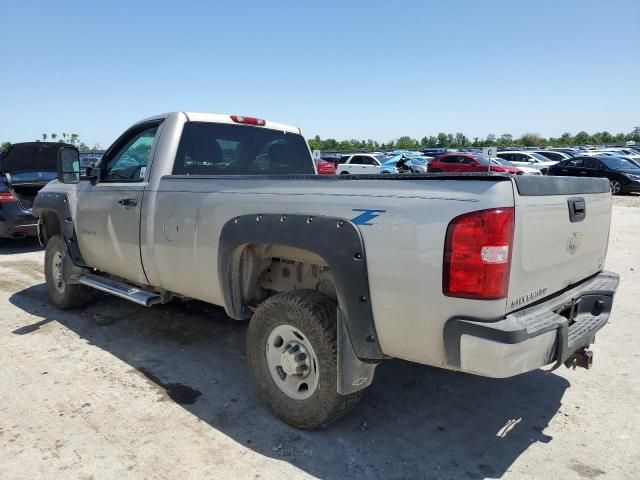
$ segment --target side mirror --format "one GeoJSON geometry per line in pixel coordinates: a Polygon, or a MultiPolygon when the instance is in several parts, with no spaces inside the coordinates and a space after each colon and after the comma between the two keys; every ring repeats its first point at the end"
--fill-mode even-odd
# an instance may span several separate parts
{"type": "Polygon", "coordinates": [[[73,147],[63,147],[58,150],[57,163],[57,178],[60,183],[73,184],[79,183],[80,179],[80,168],[79,151],[73,147]]]}
{"type": "Polygon", "coordinates": [[[86,177],[97,183],[100,179],[101,171],[100,167],[98,167],[93,165],[89,167],[88,167],[86,171],[86,177]]]}

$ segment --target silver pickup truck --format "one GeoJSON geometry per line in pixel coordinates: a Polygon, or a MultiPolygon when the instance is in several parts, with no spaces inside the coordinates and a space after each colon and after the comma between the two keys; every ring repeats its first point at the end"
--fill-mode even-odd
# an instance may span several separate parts
{"type": "Polygon", "coordinates": [[[608,319],[619,276],[604,270],[611,214],[611,197],[606,179],[478,174],[317,176],[309,149],[299,129],[250,117],[178,112],[145,119],[129,129],[107,150],[99,165],[80,176],[78,152],[70,147],[59,151],[58,177],[37,194],[32,212],[39,218],[39,235],[46,248],[44,269],[50,300],[60,308],[74,308],[91,301],[97,289],[149,307],[175,298],[196,299],[224,307],[230,318],[249,321],[247,338],[247,358],[258,392],[278,417],[297,428],[316,428],[330,423],[349,410],[372,381],[376,365],[389,357],[491,377],[509,377],[544,366],[591,366],[592,354],[587,348],[608,319]]]}

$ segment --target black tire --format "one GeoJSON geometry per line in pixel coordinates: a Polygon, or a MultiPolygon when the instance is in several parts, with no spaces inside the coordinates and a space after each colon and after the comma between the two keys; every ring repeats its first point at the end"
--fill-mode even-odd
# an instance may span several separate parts
{"type": "Polygon", "coordinates": [[[95,298],[96,292],[94,289],[83,285],[74,284],[70,284],[61,279],[56,279],[53,269],[54,259],[59,253],[59,260],[63,265],[68,253],[66,245],[61,235],[53,235],[48,241],[45,252],[44,271],[48,293],[51,301],[55,306],[61,309],[70,309],[82,307],[95,298]]]}
{"type": "Polygon", "coordinates": [[[293,292],[278,294],[264,301],[256,310],[250,322],[247,337],[247,354],[249,366],[256,386],[260,395],[279,419],[292,426],[303,429],[314,429],[323,427],[337,420],[351,410],[361,397],[361,392],[345,395],[337,394],[337,361],[336,302],[318,292],[309,290],[300,290],[293,292]],[[277,386],[269,370],[266,355],[266,346],[270,333],[279,325],[291,325],[307,338],[313,349],[317,358],[319,372],[317,388],[309,398],[302,400],[292,398],[277,386]]]}
{"type": "Polygon", "coordinates": [[[435,168],[430,170],[430,173],[440,173],[443,171],[440,169],[435,168]]]}
{"type": "Polygon", "coordinates": [[[349,175],[349,172],[345,171],[344,171],[339,174],[341,175],[349,175]]]}
{"type": "Polygon", "coordinates": [[[617,180],[610,180],[610,186],[612,194],[613,195],[622,195],[623,193],[623,188],[621,182],[617,180]]]}

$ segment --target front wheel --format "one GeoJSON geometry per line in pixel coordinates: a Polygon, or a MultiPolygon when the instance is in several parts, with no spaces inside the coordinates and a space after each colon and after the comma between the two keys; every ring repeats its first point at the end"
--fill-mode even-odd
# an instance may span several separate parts
{"type": "Polygon", "coordinates": [[[96,291],[89,287],[77,284],[71,284],[66,280],[65,269],[72,267],[66,245],[62,236],[59,234],[51,237],[47,243],[45,252],[44,271],[47,288],[50,300],[57,307],[61,309],[67,309],[78,308],[86,304],[95,297],[96,291]]]}
{"type": "Polygon", "coordinates": [[[315,291],[301,290],[276,295],[268,299],[257,308],[250,322],[247,337],[247,354],[250,370],[259,393],[276,416],[288,424],[298,428],[313,429],[328,425],[348,412],[360,398],[361,392],[345,395],[337,393],[337,346],[336,319],[337,305],[333,300],[315,291]]]}
{"type": "Polygon", "coordinates": [[[621,195],[622,193],[622,186],[620,181],[616,180],[610,180],[610,186],[612,195],[621,195]]]}

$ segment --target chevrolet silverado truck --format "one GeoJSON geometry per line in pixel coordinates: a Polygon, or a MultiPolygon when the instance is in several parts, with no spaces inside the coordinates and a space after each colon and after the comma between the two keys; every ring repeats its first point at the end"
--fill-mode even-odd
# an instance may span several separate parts
{"type": "Polygon", "coordinates": [[[68,147],[59,152],[57,178],[39,192],[34,204],[40,239],[46,246],[44,270],[50,302],[65,310],[91,302],[97,289],[148,307],[175,299],[196,299],[223,307],[232,319],[249,321],[247,337],[248,364],[258,392],[278,418],[301,429],[323,427],[347,412],[372,382],[377,364],[391,357],[488,377],[510,377],[545,366],[591,366],[592,354],[588,348],[609,317],[619,275],[604,271],[611,214],[611,196],[607,179],[504,175],[499,173],[317,176],[309,148],[300,129],[251,117],[175,112],[146,119],[129,128],[107,151],[98,165],[81,176],[77,150],[68,147]]]}

